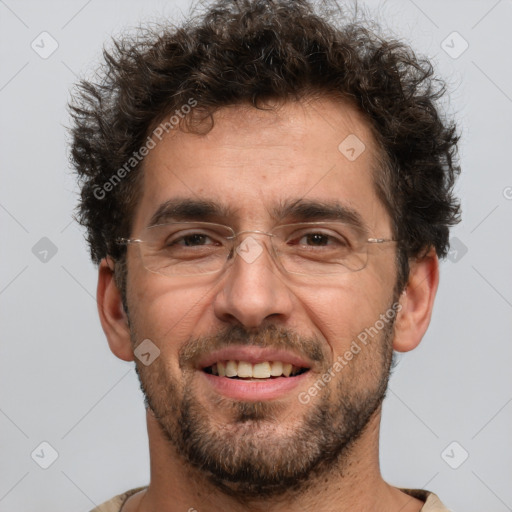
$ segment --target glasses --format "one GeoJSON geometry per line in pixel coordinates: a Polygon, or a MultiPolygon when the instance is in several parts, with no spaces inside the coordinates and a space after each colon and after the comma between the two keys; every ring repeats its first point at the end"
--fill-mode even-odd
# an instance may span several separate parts
{"type": "Polygon", "coordinates": [[[149,271],[167,276],[196,276],[219,273],[233,262],[236,255],[240,256],[248,263],[255,261],[263,251],[263,245],[251,236],[244,237],[240,242],[241,235],[251,234],[268,236],[270,241],[269,251],[277,265],[287,273],[303,275],[325,275],[359,271],[366,267],[368,256],[368,249],[370,245],[394,242],[398,240],[381,238],[368,238],[357,228],[341,222],[321,222],[297,223],[277,226],[269,232],[255,230],[236,233],[231,227],[207,222],[174,222],[151,226],[144,229],[140,237],[135,239],[120,238],[115,241],[122,245],[137,245],[143,266],[149,271]]]}

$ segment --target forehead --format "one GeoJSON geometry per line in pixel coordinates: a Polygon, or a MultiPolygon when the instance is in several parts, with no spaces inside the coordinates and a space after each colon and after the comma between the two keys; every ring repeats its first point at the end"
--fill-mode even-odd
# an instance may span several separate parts
{"type": "Polygon", "coordinates": [[[213,116],[213,127],[206,134],[190,133],[178,129],[170,132],[160,140],[146,157],[143,168],[143,191],[135,212],[134,231],[149,225],[156,212],[165,208],[165,202],[176,204],[176,200],[208,203],[218,206],[217,219],[206,219],[247,227],[257,222],[260,228],[284,220],[279,217],[288,211],[285,206],[301,201],[310,204],[329,204],[350,210],[361,216],[369,228],[386,227],[388,217],[375,192],[373,174],[379,160],[377,147],[368,124],[355,108],[343,101],[325,99],[284,103],[265,110],[240,105],[221,108],[213,116]]]}

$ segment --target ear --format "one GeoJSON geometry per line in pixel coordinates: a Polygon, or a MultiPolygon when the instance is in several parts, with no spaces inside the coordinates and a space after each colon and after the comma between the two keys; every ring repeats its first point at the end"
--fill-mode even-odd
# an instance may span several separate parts
{"type": "Polygon", "coordinates": [[[131,343],[130,332],[127,315],[124,310],[122,303],[121,295],[115,282],[112,260],[105,258],[100,262],[99,269],[97,292],[97,303],[101,324],[108,340],[111,351],[119,358],[126,361],[130,361],[135,360],[131,343]]]}
{"type": "Polygon", "coordinates": [[[435,249],[431,248],[425,256],[410,262],[410,273],[406,287],[401,296],[399,302],[401,306],[395,325],[395,335],[393,349],[399,352],[407,352],[417,347],[425,333],[430,322],[433,305],[439,282],[439,261],[435,249]]]}

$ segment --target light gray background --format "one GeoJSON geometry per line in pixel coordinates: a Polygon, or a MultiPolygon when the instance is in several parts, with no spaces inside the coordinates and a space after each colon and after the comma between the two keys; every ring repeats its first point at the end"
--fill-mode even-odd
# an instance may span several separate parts
{"type": "MultiPolygon", "coordinates": [[[[67,163],[66,104],[72,82],[98,60],[103,42],[124,27],[188,10],[189,1],[46,1],[0,0],[0,160],[1,164],[0,219],[1,230],[0,315],[2,334],[0,349],[0,512],[85,512],[114,495],[148,481],[148,453],[143,405],[133,365],[117,360],[109,350],[97,317],[95,298],[96,270],[90,262],[82,231],[70,218],[76,202],[76,187],[67,163]],[[45,60],[31,48],[31,42],[45,30],[58,42],[59,48],[45,60]],[[31,250],[42,237],[48,237],[58,250],[43,263],[44,253],[31,250]],[[37,447],[46,440],[60,455],[46,471],[31,458],[49,463],[50,449],[37,447]]],[[[451,88],[450,110],[457,116],[463,132],[462,153],[463,175],[456,189],[462,197],[464,220],[453,232],[458,250],[442,266],[441,284],[430,329],[419,349],[401,358],[385,404],[382,431],[382,468],[385,478],[395,485],[433,489],[452,510],[463,512],[512,510],[512,387],[511,382],[512,256],[512,177],[510,160],[512,103],[512,0],[461,1],[391,0],[365,3],[371,10],[380,7],[380,19],[398,35],[411,42],[418,51],[432,57],[451,88]],[[443,40],[452,54],[460,52],[463,42],[453,31],[457,31],[470,46],[459,58],[452,58],[441,47],[443,40]],[[449,467],[462,461],[465,449],[470,457],[456,469],[449,467]],[[459,445],[445,450],[455,440],[459,445]]]]}

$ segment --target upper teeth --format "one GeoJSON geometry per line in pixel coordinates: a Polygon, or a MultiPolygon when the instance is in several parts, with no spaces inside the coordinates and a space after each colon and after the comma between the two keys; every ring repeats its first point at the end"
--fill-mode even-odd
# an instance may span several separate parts
{"type": "Polygon", "coordinates": [[[270,378],[271,376],[278,377],[282,375],[287,377],[298,372],[301,368],[292,365],[291,363],[285,363],[278,361],[269,362],[267,361],[254,364],[244,361],[227,360],[229,361],[220,361],[212,366],[212,374],[224,377],[256,378],[261,379],[270,378]]]}

